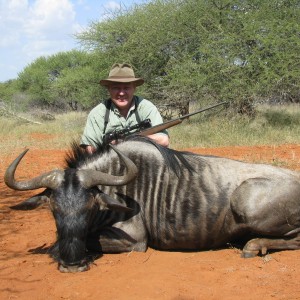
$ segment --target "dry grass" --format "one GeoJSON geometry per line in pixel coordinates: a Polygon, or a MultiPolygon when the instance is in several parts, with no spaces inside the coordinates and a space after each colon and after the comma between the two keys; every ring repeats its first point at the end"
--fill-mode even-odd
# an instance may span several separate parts
{"type": "Polygon", "coordinates": [[[180,125],[169,129],[170,135],[172,139],[172,146],[176,148],[205,147],[233,146],[240,145],[250,146],[257,145],[275,145],[296,143],[300,143],[300,105],[289,105],[291,106],[267,107],[259,107],[257,116],[253,119],[246,118],[240,115],[235,115],[230,117],[220,114],[206,115],[202,114],[192,117],[189,121],[185,121],[180,125]]]}
{"type": "Polygon", "coordinates": [[[1,118],[0,123],[1,152],[9,152],[17,148],[36,148],[45,149],[49,148],[54,149],[63,149],[67,148],[72,140],[78,140],[85,124],[86,118],[87,117],[85,113],[77,113],[73,112],[71,113],[56,115],[54,121],[43,121],[41,125],[27,122],[23,120],[11,118],[1,118]]]}
{"type": "MultiPolygon", "coordinates": [[[[259,107],[259,112],[256,118],[251,120],[242,116],[236,115],[231,117],[225,116],[220,113],[213,112],[196,115],[185,121],[180,125],[170,128],[169,132],[171,139],[171,147],[177,149],[196,147],[213,147],[243,145],[247,146],[260,145],[300,144],[300,108],[298,104],[293,106],[267,107],[259,107]]],[[[1,117],[0,124],[1,152],[9,152],[17,148],[33,148],[46,149],[50,147],[52,149],[64,149],[68,148],[71,141],[79,139],[84,127],[87,115],[86,113],[73,112],[71,113],[56,115],[54,121],[42,121],[41,125],[29,123],[23,120],[5,117],[1,117]]],[[[33,116],[25,116],[29,119],[33,116]]]]}

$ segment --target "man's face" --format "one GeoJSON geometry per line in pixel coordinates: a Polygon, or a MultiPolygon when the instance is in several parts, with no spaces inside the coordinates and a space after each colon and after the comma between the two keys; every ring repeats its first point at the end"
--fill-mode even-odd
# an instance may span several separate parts
{"type": "Polygon", "coordinates": [[[110,96],[115,105],[120,109],[128,109],[131,107],[133,96],[135,91],[135,87],[134,83],[116,83],[112,82],[108,87],[108,90],[110,94],[110,96]]]}

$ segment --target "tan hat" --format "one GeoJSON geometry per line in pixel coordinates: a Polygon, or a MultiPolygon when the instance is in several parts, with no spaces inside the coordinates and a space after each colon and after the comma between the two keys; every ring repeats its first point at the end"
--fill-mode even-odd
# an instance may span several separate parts
{"type": "Polygon", "coordinates": [[[109,85],[109,83],[114,82],[126,83],[131,82],[135,82],[137,87],[144,83],[144,80],[141,78],[136,78],[133,70],[131,66],[131,65],[125,63],[121,64],[117,64],[119,63],[113,65],[109,73],[108,79],[100,80],[100,85],[105,86],[109,85]]]}

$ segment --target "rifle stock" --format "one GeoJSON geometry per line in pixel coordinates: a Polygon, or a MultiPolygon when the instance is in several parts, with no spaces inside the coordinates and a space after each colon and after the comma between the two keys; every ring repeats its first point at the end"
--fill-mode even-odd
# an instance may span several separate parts
{"type": "Polygon", "coordinates": [[[197,111],[180,117],[176,119],[165,122],[152,127],[148,128],[137,133],[139,135],[146,136],[154,134],[174,126],[178,124],[182,123],[183,120],[189,118],[189,117],[194,115],[205,111],[216,107],[218,106],[227,104],[227,102],[221,102],[216,104],[197,111]]]}
{"type": "Polygon", "coordinates": [[[175,119],[168,122],[163,123],[152,127],[142,131],[137,134],[139,135],[146,136],[154,134],[159,132],[176,125],[182,123],[183,120],[179,119],[175,119]]]}

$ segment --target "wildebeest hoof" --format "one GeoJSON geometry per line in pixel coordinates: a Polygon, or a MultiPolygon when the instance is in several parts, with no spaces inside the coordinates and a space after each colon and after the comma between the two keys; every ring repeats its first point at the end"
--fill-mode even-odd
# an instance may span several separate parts
{"type": "Polygon", "coordinates": [[[263,243],[264,241],[265,240],[256,238],[249,241],[247,243],[244,247],[241,256],[244,258],[252,258],[258,255],[261,250],[262,255],[265,255],[267,251],[267,249],[263,243]]]}
{"type": "Polygon", "coordinates": [[[249,250],[243,250],[241,256],[243,258],[252,258],[258,255],[259,251],[249,250]]]}
{"type": "Polygon", "coordinates": [[[65,266],[61,264],[59,264],[58,268],[60,272],[65,273],[74,273],[88,271],[90,268],[88,264],[86,264],[78,266],[79,265],[71,266],[65,266]]]}

